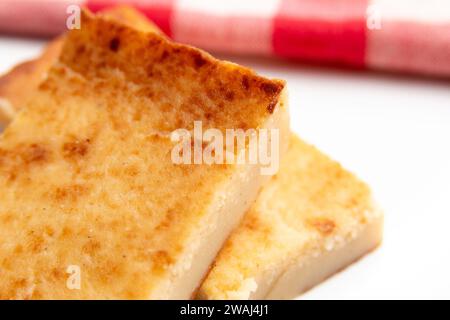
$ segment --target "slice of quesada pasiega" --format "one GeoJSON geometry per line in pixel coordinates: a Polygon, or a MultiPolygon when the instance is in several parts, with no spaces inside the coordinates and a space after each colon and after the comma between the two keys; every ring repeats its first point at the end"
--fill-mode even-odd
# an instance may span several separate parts
{"type": "Polygon", "coordinates": [[[93,299],[114,298],[157,299],[190,298],[200,284],[214,258],[228,236],[254,201],[260,188],[270,176],[261,175],[259,164],[175,164],[171,158],[173,144],[171,133],[178,129],[192,130],[195,121],[201,121],[204,130],[215,129],[223,133],[230,129],[279,129],[280,155],[289,136],[287,106],[283,102],[285,87],[284,81],[266,79],[243,67],[214,59],[209,55],[192,47],[176,44],[157,34],[139,31],[105,17],[95,17],[86,12],[82,14],[81,29],[72,31],[67,36],[59,58],[33,96],[0,137],[0,298],[7,299],[93,299]]]}
{"type": "Polygon", "coordinates": [[[382,240],[383,216],[373,199],[369,187],[314,147],[293,136],[289,149],[281,164],[279,172],[264,188],[238,228],[234,231],[218,256],[211,271],[200,288],[199,299],[292,299],[358,259],[378,246],[382,240]]]}
{"type": "MultiPolygon", "coordinates": [[[[211,273],[201,291],[203,298],[238,298],[242,299],[263,297],[282,298],[293,297],[318,283],[370,250],[381,241],[382,231],[382,216],[376,208],[371,208],[369,200],[367,204],[368,213],[372,216],[364,227],[364,218],[350,228],[350,223],[346,222],[344,227],[338,221],[351,220],[355,210],[355,205],[342,206],[342,200],[337,204],[338,194],[346,195],[347,199],[356,198],[358,193],[367,194],[368,188],[315,148],[293,137],[289,153],[279,174],[284,185],[276,188],[279,182],[272,182],[266,187],[279,191],[268,193],[263,191],[256,202],[257,209],[250,209],[249,215],[262,215],[269,210],[261,206],[264,201],[274,204],[290,203],[288,207],[298,208],[292,211],[292,218],[299,223],[307,220],[307,236],[291,250],[292,259],[286,256],[287,261],[299,260],[288,268],[284,262],[274,264],[275,254],[268,255],[271,259],[270,272],[264,271],[264,275],[258,275],[258,268],[252,272],[231,268],[231,262],[227,264],[223,252],[218,260],[217,267],[212,269],[211,273]],[[318,249],[313,257],[304,254],[299,256],[296,247],[314,244],[318,246],[326,242],[330,250],[318,249]],[[354,234],[351,241],[345,241],[337,246],[331,245],[343,228],[348,228],[354,234]],[[317,220],[310,220],[310,212],[316,212],[317,220]],[[281,273],[284,280],[276,281],[281,273]],[[295,191],[294,187],[305,191],[295,191]],[[217,292],[211,289],[216,286],[217,292]],[[246,279],[239,281],[239,277],[246,279]]],[[[15,111],[21,108],[22,102],[38,84],[39,78],[43,79],[48,69],[55,60],[60,49],[60,45],[51,44],[43,55],[34,61],[17,67],[0,79],[0,96],[10,101],[15,111]]],[[[238,239],[248,236],[243,247],[241,254],[230,254],[232,262],[236,258],[240,266],[250,263],[256,259],[245,251],[245,247],[250,247],[254,250],[267,241],[264,230],[280,221],[284,224],[283,220],[288,208],[272,213],[280,216],[278,220],[266,215],[265,222],[257,226],[251,218],[244,221],[242,226],[235,231],[236,236],[232,235],[225,248],[234,248],[231,252],[236,251],[238,239]],[[252,235],[258,238],[251,242],[252,235]]],[[[107,10],[108,15],[141,30],[159,32],[146,19],[130,8],[120,7],[107,10]]],[[[279,241],[283,241],[284,230],[277,233],[273,227],[273,235],[280,234],[279,241]]],[[[281,254],[285,248],[282,244],[279,249],[281,254]]],[[[265,270],[263,263],[259,270],[265,270]]]]}

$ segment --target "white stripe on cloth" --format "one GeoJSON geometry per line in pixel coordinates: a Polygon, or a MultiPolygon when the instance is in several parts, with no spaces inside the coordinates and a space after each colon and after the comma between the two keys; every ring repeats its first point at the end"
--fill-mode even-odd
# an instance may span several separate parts
{"type": "Polygon", "coordinates": [[[372,68],[411,73],[418,73],[430,75],[439,75],[449,77],[450,71],[450,0],[371,0],[372,10],[379,10],[377,14],[379,21],[378,28],[368,29],[366,43],[366,64],[372,68]]]}
{"type": "Polygon", "coordinates": [[[211,1],[189,0],[177,0],[174,5],[171,23],[172,37],[177,41],[194,45],[204,49],[218,52],[254,54],[272,54],[273,21],[278,9],[281,0],[243,0],[211,1]]]}
{"type": "Polygon", "coordinates": [[[438,23],[450,23],[450,0],[371,0],[370,4],[378,8],[381,15],[381,19],[392,20],[438,23]]]}
{"type": "Polygon", "coordinates": [[[244,16],[251,15],[249,16],[267,17],[271,18],[276,14],[281,0],[225,0],[221,1],[213,0],[175,0],[175,10],[187,10],[198,11],[215,15],[226,16],[234,15],[235,16],[240,15],[244,16]]]}

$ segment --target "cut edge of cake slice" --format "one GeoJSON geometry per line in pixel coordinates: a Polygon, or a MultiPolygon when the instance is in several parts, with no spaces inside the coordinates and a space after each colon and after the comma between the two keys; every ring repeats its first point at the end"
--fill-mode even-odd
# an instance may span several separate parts
{"type": "MultiPolygon", "coordinates": [[[[226,191],[217,195],[210,210],[211,215],[204,220],[203,226],[200,226],[196,237],[197,241],[191,243],[192,250],[185,253],[186,260],[198,266],[193,268],[188,272],[179,273],[175,274],[179,280],[177,285],[169,290],[170,294],[159,296],[162,293],[158,291],[158,299],[178,299],[195,298],[202,282],[208,273],[216,257],[226,241],[242,220],[244,216],[256,199],[260,191],[270,180],[271,176],[261,174],[261,166],[245,165],[240,168],[240,172],[229,179],[221,189],[226,191]]],[[[289,117],[287,110],[287,94],[283,93],[271,119],[264,124],[260,129],[280,129],[280,142],[279,151],[281,156],[287,152],[290,138],[289,117]]],[[[177,271],[183,270],[185,266],[181,264],[177,271]]]]}
{"type": "Polygon", "coordinates": [[[255,203],[246,215],[238,228],[233,233],[217,257],[213,267],[200,288],[197,299],[289,299],[294,298],[347,266],[375,248],[381,243],[382,238],[383,216],[380,209],[374,204],[370,190],[365,184],[314,147],[302,141],[294,135],[291,139],[291,144],[278,173],[262,190],[255,203]]]}
{"type": "Polygon", "coordinates": [[[377,248],[382,243],[383,225],[384,220],[382,212],[379,208],[375,207],[373,214],[373,219],[361,230],[355,234],[354,238],[343,244],[338,245],[338,247],[321,253],[316,257],[312,257],[309,262],[305,263],[302,258],[293,261],[275,282],[264,299],[292,299],[305,292],[354,263],[377,248]]]}

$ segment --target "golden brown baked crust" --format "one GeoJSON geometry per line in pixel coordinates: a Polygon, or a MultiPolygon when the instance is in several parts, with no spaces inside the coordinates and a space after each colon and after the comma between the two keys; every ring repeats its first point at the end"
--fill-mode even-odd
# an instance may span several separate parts
{"type": "MultiPolygon", "coordinates": [[[[233,88],[225,88],[223,83],[219,82],[215,83],[208,82],[210,72],[220,73],[222,69],[217,69],[210,55],[192,48],[184,47],[182,54],[176,55],[179,59],[176,63],[171,59],[165,60],[173,52],[177,53],[182,46],[168,50],[161,50],[156,54],[151,49],[160,45],[158,44],[166,40],[161,37],[155,37],[154,42],[139,48],[133,48],[127,46],[129,58],[135,58],[141,61],[145,58],[151,59],[147,62],[148,67],[158,60],[158,65],[168,64],[163,60],[170,61],[166,76],[179,76],[180,70],[177,64],[182,64],[190,59],[191,66],[202,71],[204,83],[207,87],[208,101],[217,102],[220,109],[221,100],[224,96],[227,100],[238,100],[242,97],[252,93],[255,87],[264,92],[269,99],[266,108],[271,114],[276,104],[279,95],[285,84],[281,81],[274,81],[268,82],[263,78],[251,78],[254,73],[250,70],[239,67],[241,70],[239,79],[234,79],[241,83],[233,88]],[[130,50],[137,50],[133,55],[130,50]]],[[[45,77],[48,69],[58,56],[61,49],[62,40],[58,39],[52,43],[37,60],[31,61],[18,66],[0,80],[0,97],[8,101],[11,105],[4,108],[0,108],[0,121],[9,121],[16,110],[20,109],[33,93],[34,89],[45,77]],[[20,94],[24,87],[28,88],[24,94],[20,94]]],[[[134,10],[126,7],[120,7],[102,14],[105,18],[122,22],[126,25],[137,27],[144,31],[161,34],[155,26],[134,10]]],[[[193,96],[192,101],[187,108],[193,108],[197,109],[197,105],[202,104],[202,101],[198,101],[198,97],[193,96]]],[[[110,51],[114,51],[114,46],[121,44],[114,41],[120,41],[120,37],[116,39],[108,39],[110,51]]],[[[243,128],[249,128],[253,125],[245,123],[246,113],[241,111],[243,128]]],[[[76,68],[76,55],[80,53],[73,50],[71,59],[76,68]]],[[[214,117],[214,110],[208,110],[204,115],[214,117]]],[[[225,68],[233,68],[237,66],[229,62],[225,68]]],[[[120,35],[127,38],[127,30],[120,35]]],[[[123,65],[126,69],[127,61],[123,60],[123,65]]],[[[142,71],[135,76],[142,77],[142,71]]],[[[98,59],[99,63],[103,64],[102,59],[98,59]]],[[[74,50],[84,50],[84,48],[77,48],[74,50]]],[[[183,116],[176,115],[179,120],[183,116]]],[[[192,123],[192,118],[186,119],[192,123]]],[[[154,71],[147,70],[148,74],[154,71]]],[[[105,41],[106,36],[101,39],[105,41]]]]}
{"type": "Polygon", "coordinates": [[[229,200],[220,193],[230,188],[229,182],[239,171],[234,165],[174,165],[169,155],[173,145],[168,134],[173,129],[191,127],[194,120],[202,120],[205,128],[261,128],[281,107],[275,106],[284,87],[283,81],[265,79],[249,70],[227,62],[222,62],[199,50],[173,43],[158,34],[137,31],[106,17],[96,18],[85,12],[82,17],[82,29],[69,32],[59,59],[23,109],[6,129],[0,138],[0,263],[0,299],[41,298],[145,298],[162,296],[161,290],[167,290],[167,281],[190,269],[189,252],[194,238],[202,237],[212,216],[211,208],[229,200]],[[67,277],[66,270],[72,264],[81,268],[82,290],[70,290],[66,285],[67,277]]]}
{"type": "MultiPolygon", "coordinates": [[[[109,19],[93,20],[84,14],[82,23],[90,28],[93,32],[70,32],[60,61],[76,72],[83,74],[87,80],[108,78],[109,82],[114,81],[115,76],[121,74],[131,83],[144,86],[137,94],[154,102],[159,112],[151,118],[158,130],[172,130],[176,128],[192,128],[194,120],[204,119],[203,126],[221,129],[232,128],[237,118],[242,129],[259,128],[268,114],[272,114],[285,84],[283,80],[270,80],[256,75],[253,71],[230,62],[220,62],[205,52],[189,46],[174,43],[156,34],[139,32],[114,23],[109,19]],[[186,98],[183,102],[176,96],[172,96],[173,91],[181,94],[186,98]],[[224,108],[225,103],[228,107],[224,108]]],[[[149,111],[144,108],[142,112],[149,111]]]]}
{"type": "Polygon", "coordinates": [[[203,299],[247,299],[251,290],[257,290],[254,286],[260,281],[274,282],[292,263],[305,262],[314,257],[319,257],[336,248],[340,248],[359,236],[366,226],[379,218],[379,212],[374,206],[370,190],[367,185],[312,146],[293,136],[290,147],[283,160],[278,174],[263,188],[256,202],[244,218],[240,226],[231,236],[218,256],[209,274],[200,289],[199,297],[203,299]]]}
{"type": "MultiPolygon", "coordinates": [[[[0,77],[0,124],[4,125],[11,121],[16,112],[22,107],[34,92],[40,82],[44,80],[50,67],[57,59],[60,53],[63,42],[63,35],[49,43],[38,58],[19,64],[4,75],[0,77]]],[[[150,32],[155,32],[162,35],[162,32],[151,22],[144,16],[136,10],[127,6],[117,6],[99,13],[102,15],[107,16],[124,24],[143,31],[150,32]]]]}

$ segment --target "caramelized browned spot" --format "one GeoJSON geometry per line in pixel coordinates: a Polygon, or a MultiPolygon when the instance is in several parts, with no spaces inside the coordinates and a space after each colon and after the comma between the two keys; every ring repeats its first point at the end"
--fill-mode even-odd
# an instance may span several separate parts
{"type": "Polygon", "coordinates": [[[27,283],[27,280],[23,278],[21,279],[15,280],[14,283],[17,288],[21,287],[25,287],[27,283]]]}
{"type": "Polygon", "coordinates": [[[59,280],[63,278],[65,278],[65,273],[63,272],[58,268],[53,268],[51,272],[51,276],[56,279],[59,280]]]}
{"type": "Polygon", "coordinates": [[[169,228],[172,221],[174,221],[174,220],[176,216],[176,211],[172,209],[168,209],[166,213],[166,215],[158,225],[156,228],[156,230],[167,229],[169,228]]]}
{"type": "Polygon", "coordinates": [[[248,90],[250,85],[249,86],[249,81],[248,76],[244,75],[242,79],[242,85],[245,90],[248,90]]]}
{"type": "Polygon", "coordinates": [[[131,176],[136,176],[138,175],[140,171],[138,167],[131,165],[129,166],[124,167],[123,172],[128,175],[131,176]]]}
{"type": "Polygon", "coordinates": [[[63,146],[63,153],[64,157],[69,158],[73,158],[77,157],[84,156],[87,154],[90,142],[90,139],[87,139],[79,141],[79,140],[71,142],[65,143],[63,146]]]}
{"type": "Polygon", "coordinates": [[[273,113],[277,103],[274,99],[274,101],[270,102],[268,106],[267,107],[268,112],[272,114],[273,113]]]}
{"type": "Polygon", "coordinates": [[[70,237],[73,233],[71,228],[67,227],[64,227],[62,230],[61,235],[60,233],[60,238],[62,239],[70,237]]]}
{"type": "Polygon", "coordinates": [[[13,280],[12,285],[12,291],[17,293],[19,292],[23,292],[24,294],[19,297],[25,300],[32,298],[30,296],[25,293],[27,292],[25,292],[28,285],[28,283],[27,279],[23,278],[18,278],[20,279],[13,280]]]}
{"type": "Polygon", "coordinates": [[[118,51],[120,44],[120,39],[116,37],[115,37],[110,41],[109,46],[110,50],[116,52],[118,51]]]}
{"type": "Polygon", "coordinates": [[[81,44],[83,45],[81,45],[76,48],[76,52],[79,56],[80,55],[84,53],[86,49],[85,45],[81,44]]]}
{"type": "Polygon", "coordinates": [[[46,225],[48,226],[45,226],[44,231],[45,229],[45,234],[48,236],[53,237],[54,235],[54,229],[50,226],[46,225]]]}
{"type": "Polygon", "coordinates": [[[91,239],[90,239],[84,244],[83,248],[83,252],[91,256],[95,255],[101,248],[101,243],[95,240],[91,239]]]}
{"type": "Polygon", "coordinates": [[[246,218],[243,226],[250,231],[256,232],[262,236],[268,236],[271,232],[270,228],[262,221],[260,217],[256,214],[250,213],[246,218]]]}
{"type": "Polygon", "coordinates": [[[336,225],[334,221],[330,219],[326,218],[313,218],[308,220],[308,224],[323,235],[327,236],[331,234],[332,234],[336,227],[336,225]]]}
{"type": "Polygon", "coordinates": [[[164,50],[161,55],[160,60],[161,62],[165,60],[169,57],[169,52],[166,50],[164,50]]]}
{"type": "Polygon", "coordinates": [[[14,215],[10,213],[3,213],[0,217],[1,217],[1,221],[5,223],[9,223],[13,221],[14,217],[14,215]]]}
{"type": "Polygon", "coordinates": [[[152,259],[154,264],[152,269],[156,272],[162,272],[170,265],[174,262],[173,260],[167,251],[160,250],[155,253],[154,253],[152,259]]]}
{"type": "Polygon", "coordinates": [[[45,147],[41,145],[36,143],[29,144],[16,146],[11,149],[0,149],[0,170],[6,177],[8,182],[15,181],[18,176],[23,172],[28,169],[33,165],[42,164],[49,160],[50,155],[50,151],[45,147]]]}
{"type": "Polygon", "coordinates": [[[78,197],[86,193],[86,187],[81,185],[76,184],[69,186],[57,187],[54,193],[54,198],[55,196],[56,201],[62,201],[66,200],[75,201],[79,198],[78,197]]]}
{"type": "Polygon", "coordinates": [[[192,54],[194,61],[196,67],[199,68],[206,64],[207,62],[207,60],[203,57],[201,53],[195,52],[192,53],[192,54]]]}
{"type": "Polygon", "coordinates": [[[260,87],[263,91],[269,95],[274,96],[272,95],[278,94],[281,89],[280,85],[277,84],[273,82],[266,81],[261,83],[260,87]]]}
{"type": "Polygon", "coordinates": [[[225,94],[225,99],[228,101],[233,101],[234,99],[234,92],[230,91],[227,91],[225,94]]]}
{"type": "Polygon", "coordinates": [[[20,245],[16,245],[16,247],[14,249],[14,253],[17,254],[21,254],[23,251],[23,246],[19,244],[20,245]]]}
{"type": "Polygon", "coordinates": [[[25,150],[23,158],[24,162],[27,164],[34,162],[40,162],[46,160],[47,155],[47,151],[44,147],[37,144],[32,144],[25,150]]]}
{"type": "Polygon", "coordinates": [[[34,233],[30,233],[32,234],[29,234],[28,246],[31,252],[36,253],[41,252],[44,248],[44,242],[45,244],[44,238],[40,235],[35,235],[34,233]]]}

